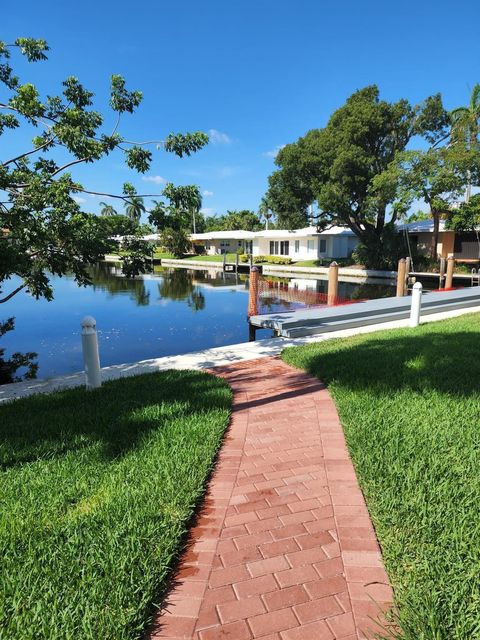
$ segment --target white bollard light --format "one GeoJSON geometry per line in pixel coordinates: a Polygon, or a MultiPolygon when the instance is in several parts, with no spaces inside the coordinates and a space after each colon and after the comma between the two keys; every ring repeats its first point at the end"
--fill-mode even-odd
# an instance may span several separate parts
{"type": "Polygon", "coordinates": [[[101,387],[101,375],[96,324],[96,320],[91,316],[85,316],[81,322],[82,331],[81,332],[82,344],[86,381],[86,388],[90,389],[101,387]]]}
{"type": "Polygon", "coordinates": [[[421,303],[422,295],[422,290],[423,288],[421,282],[416,282],[413,286],[411,300],[410,327],[417,327],[420,322],[421,303]]]}

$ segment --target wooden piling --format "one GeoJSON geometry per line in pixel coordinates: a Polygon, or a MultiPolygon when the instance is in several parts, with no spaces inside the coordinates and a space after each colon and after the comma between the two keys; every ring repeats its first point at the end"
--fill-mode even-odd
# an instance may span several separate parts
{"type": "Polygon", "coordinates": [[[337,301],[338,295],[338,270],[339,268],[337,263],[334,260],[329,267],[328,278],[328,285],[327,302],[329,306],[335,305],[337,301]]]}
{"type": "Polygon", "coordinates": [[[406,260],[403,258],[401,258],[398,263],[397,281],[396,296],[401,297],[405,296],[405,290],[406,268],[406,260]]]}
{"type": "Polygon", "coordinates": [[[258,295],[259,279],[260,273],[258,267],[252,267],[250,271],[249,284],[248,318],[249,316],[258,315],[258,295]]]}
{"type": "Polygon", "coordinates": [[[453,256],[450,256],[447,261],[447,268],[445,286],[446,289],[449,289],[453,287],[453,276],[455,264],[455,260],[453,256]]]}
{"type": "Polygon", "coordinates": [[[239,255],[238,252],[237,254],[236,252],[235,265],[235,273],[238,273],[239,255]]]}
{"type": "Polygon", "coordinates": [[[227,255],[225,251],[223,254],[223,269],[225,272],[226,261],[227,255]]]}

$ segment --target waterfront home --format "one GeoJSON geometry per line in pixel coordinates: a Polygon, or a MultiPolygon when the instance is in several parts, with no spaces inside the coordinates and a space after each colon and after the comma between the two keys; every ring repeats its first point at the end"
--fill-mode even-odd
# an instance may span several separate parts
{"type": "MultiPolygon", "coordinates": [[[[469,232],[461,233],[446,229],[445,221],[441,219],[439,229],[439,234],[437,246],[437,256],[447,258],[452,256],[457,260],[466,262],[479,260],[480,256],[480,240],[478,232],[469,232]]],[[[428,219],[397,226],[402,233],[407,232],[412,249],[421,255],[426,255],[430,253],[433,240],[433,219],[428,219]]]]}
{"type": "Polygon", "coordinates": [[[276,255],[290,257],[293,261],[310,260],[316,260],[322,258],[348,258],[358,243],[358,239],[352,231],[345,227],[335,226],[320,233],[315,226],[293,230],[268,230],[252,232],[242,230],[226,231],[215,231],[198,234],[191,234],[190,238],[194,246],[203,247],[205,252],[209,255],[228,253],[234,253],[239,249],[254,256],[265,255],[276,255]]]}

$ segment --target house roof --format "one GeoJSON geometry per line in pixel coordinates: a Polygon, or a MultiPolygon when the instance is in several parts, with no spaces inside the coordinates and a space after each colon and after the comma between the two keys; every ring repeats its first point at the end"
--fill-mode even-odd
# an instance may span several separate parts
{"type": "Polygon", "coordinates": [[[215,231],[203,233],[190,234],[190,240],[212,240],[219,239],[217,240],[228,239],[235,239],[239,240],[244,239],[251,239],[255,237],[255,233],[253,232],[242,230],[233,230],[229,231],[215,231]]]}
{"type": "Polygon", "coordinates": [[[326,235],[354,235],[352,231],[345,227],[334,226],[322,232],[318,232],[316,227],[313,226],[305,228],[292,230],[284,230],[272,229],[255,232],[241,230],[221,231],[215,231],[198,234],[190,234],[190,240],[220,240],[224,239],[243,240],[241,239],[251,240],[255,238],[287,238],[291,237],[296,238],[300,237],[326,235]]]}
{"type": "MultiPolygon", "coordinates": [[[[420,220],[409,223],[402,224],[398,224],[397,227],[400,231],[408,230],[408,233],[424,233],[433,232],[434,223],[433,219],[428,219],[424,220],[420,220]]],[[[445,231],[445,220],[439,220],[439,231],[441,232],[445,231]]]]}

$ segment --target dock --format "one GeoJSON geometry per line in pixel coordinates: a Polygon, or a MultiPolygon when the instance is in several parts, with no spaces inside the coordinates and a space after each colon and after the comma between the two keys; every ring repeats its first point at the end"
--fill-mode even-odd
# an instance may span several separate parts
{"type": "MultiPolygon", "coordinates": [[[[253,332],[257,329],[272,329],[278,336],[293,338],[319,334],[327,332],[393,321],[408,318],[410,314],[411,298],[407,296],[376,299],[340,306],[327,306],[288,312],[253,315],[249,318],[250,327],[253,332]]],[[[430,314],[439,313],[450,310],[480,306],[480,285],[475,287],[436,292],[424,292],[422,299],[422,312],[430,314]]]]}

